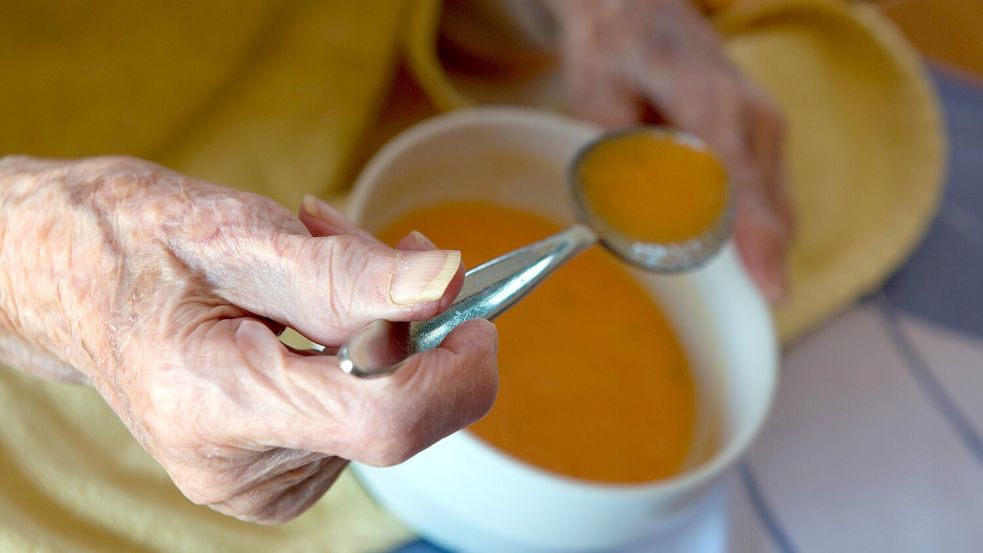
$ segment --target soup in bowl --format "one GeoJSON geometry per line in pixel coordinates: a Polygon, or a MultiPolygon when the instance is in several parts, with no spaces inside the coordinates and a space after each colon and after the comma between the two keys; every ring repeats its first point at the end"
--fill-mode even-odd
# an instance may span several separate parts
{"type": "MultiPolygon", "coordinates": [[[[672,275],[647,273],[624,265],[599,248],[592,248],[563,268],[500,319],[500,395],[490,414],[472,427],[452,435],[399,466],[381,469],[356,464],[355,471],[374,497],[407,524],[434,541],[458,551],[587,551],[635,544],[674,528],[692,516],[723,475],[748,447],[767,415],[776,383],[776,343],[767,306],[748,279],[729,244],[719,254],[694,272],[672,275]]],[[[411,229],[424,232],[442,248],[459,248],[469,266],[545,236],[572,222],[573,206],[566,180],[566,168],[581,147],[599,134],[596,128],[552,114],[509,108],[484,108],[457,112],[424,122],[395,139],[372,160],[356,183],[349,208],[354,220],[392,243],[411,229]]]]}

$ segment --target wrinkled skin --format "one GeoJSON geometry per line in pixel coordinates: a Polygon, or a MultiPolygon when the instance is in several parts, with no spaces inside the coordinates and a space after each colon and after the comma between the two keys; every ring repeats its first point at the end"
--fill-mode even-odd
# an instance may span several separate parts
{"type": "MultiPolygon", "coordinates": [[[[384,246],[322,202],[308,201],[298,218],[271,200],[184,177],[149,163],[122,157],[66,162],[7,157],[0,161],[0,361],[44,377],[92,385],[189,499],[245,520],[276,524],[299,515],[328,489],[350,458],[379,466],[397,463],[483,415],[490,407],[497,387],[495,330],[487,321],[462,324],[436,351],[419,355],[392,377],[366,381],[342,374],[333,355],[291,351],[276,336],[287,325],[315,341],[334,347],[372,319],[423,320],[447,307],[461,287],[462,275],[453,252],[431,253],[436,248],[420,235],[407,236],[395,250],[384,246]],[[435,278],[425,291],[396,287],[397,274],[408,267],[435,278]],[[437,266],[452,270],[437,279],[437,266]]],[[[744,260],[760,288],[773,299],[784,293],[784,257],[791,223],[783,188],[781,121],[771,103],[729,66],[710,27],[684,0],[571,0],[550,3],[563,31],[563,56],[574,111],[587,118],[611,127],[635,124],[653,113],[706,139],[727,164],[738,194],[736,238],[744,260]]]]}
{"type": "Polygon", "coordinates": [[[773,302],[782,298],[786,291],[786,254],[792,231],[792,219],[786,192],[783,159],[784,129],[781,115],[767,95],[743,77],[725,58],[720,41],[709,23],[688,0],[546,0],[546,4],[559,23],[562,39],[561,52],[571,106],[576,114],[612,129],[642,122],[664,122],[692,132],[706,141],[725,163],[736,193],[735,240],[746,268],[761,291],[773,302]]]}
{"type": "Polygon", "coordinates": [[[420,234],[405,238],[398,252],[382,245],[322,203],[296,217],[271,200],[190,179],[146,162],[124,158],[98,158],[73,163],[6,157],[0,166],[0,360],[46,377],[92,384],[189,499],[245,520],[274,524],[297,516],[323,494],[351,458],[379,466],[397,463],[482,416],[491,406],[497,386],[495,329],[487,321],[472,321],[453,332],[439,349],[418,356],[391,378],[361,381],[339,371],[335,356],[290,351],[275,335],[288,325],[322,344],[337,345],[354,331],[377,318],[408,321],[429,318],[445,308],[461,288],[462,276],[456,251],[425,256],[424,273],[449,259],[450,271],[424,301],[394,303],[390,283],[401,268],[422,263],[413,250],[434,249],[420,234]]]}

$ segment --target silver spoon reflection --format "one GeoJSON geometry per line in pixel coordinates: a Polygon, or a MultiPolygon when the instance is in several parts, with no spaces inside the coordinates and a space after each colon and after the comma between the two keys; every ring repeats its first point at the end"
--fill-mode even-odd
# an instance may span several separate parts
{"type": "Polygon", "coordinates": [[[716,221],[703,234],[683,242],[667,243],[644,242],[626,235],[597,215],[588,202],[580,176],[581,165],[587,154],[608,141],[636,133],[648,133],[698,150],[707,151],[706,145],[691,134],[655,127],[640,127],[605,134],[583,147],[574,158],[568,171],[568,183],[579,223],[543,240],[515,250],[467,271],[461,291],[454,303],[444,312],[430,320],[411,323],[397,323],[381,320],[373,322],[350,338],[337,352],[341,370],[358,377],[378,377],[394,372],[413,354],[435,349],[452,330],[466,321],[479,318],[491,320],[516,303],[559,267],[585,249],[599,243],[626,262],[646,270],[658,272],[678,272],[693,269],[714,255],[728,238],[733,214],[732,203],[728,192],[728,202],[716,221]]]}

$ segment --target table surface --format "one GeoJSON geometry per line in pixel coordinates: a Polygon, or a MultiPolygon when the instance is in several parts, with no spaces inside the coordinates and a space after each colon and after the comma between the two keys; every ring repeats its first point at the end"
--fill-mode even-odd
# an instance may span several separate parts
{"type": "MultiPolygon", "coordinates": [[[[785,351],[779,391],[771,418],[747,457],[728,478],[726,491],[718,508],[726,522],[728,550],[738,552],[975,552],[983,550],[983,177],[983,84],[937,67],[932,72],[946,111],[950,149],[947,184],[940,213],[913,257],[885,285],[785,351]]],[[[401,548],[399,553],[437,553],[444,550],[420,540],[401,548]]],[[[710,521],[707,532],[720,533],[720,525],[710,521]]],[[[648,550],[663,551],[654,544],[648,550]]]]}

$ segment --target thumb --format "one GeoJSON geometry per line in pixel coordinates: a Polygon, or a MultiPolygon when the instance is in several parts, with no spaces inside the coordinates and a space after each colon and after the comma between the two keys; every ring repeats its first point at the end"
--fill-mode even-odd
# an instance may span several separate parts
{"type": "Polygon", "coordinates": [[[359,329],[374,320],[411,321],[429,319],[446,309],[457,295],[463,282],[460,252],[449,250],[405,251],[390,248],[373,239],[354,235],[338,235],[325,237],[279,234],[268,240],[256,241],[249,247],[239,248],[239,256],[232,258],[218,253],[204,262],[215,292],[225,299],[253,313],[291,327],[313,341],[329,346],[338,345],[359,329]]]}
{"type": "Polygon", "coordinates": [[[373,240],[351,235],[339,235],[325,238],[287,237],[286,255],[270,269],[281,272],[285,286],[280,290],[279,301],[266,316],[284,322],[308,337],[333,345],[341,342],[357,330],[374,320],[411,321],[428,319],[438,314],[450,304],[459,292],[462,280],[459,276],[461,263],[460,252],[451,250],[433,250],[417,251],[392,249],[373,240]]]}

